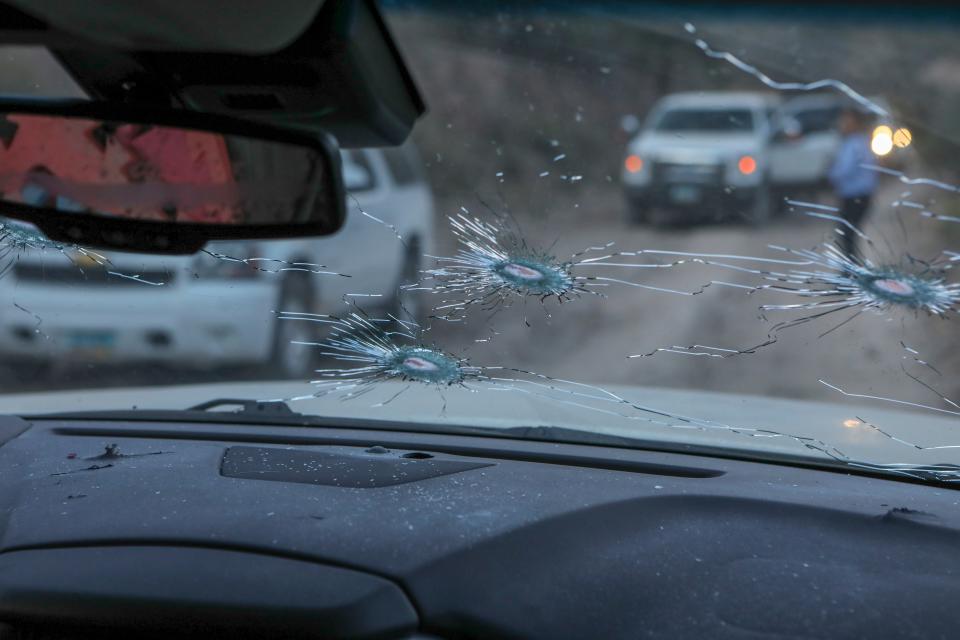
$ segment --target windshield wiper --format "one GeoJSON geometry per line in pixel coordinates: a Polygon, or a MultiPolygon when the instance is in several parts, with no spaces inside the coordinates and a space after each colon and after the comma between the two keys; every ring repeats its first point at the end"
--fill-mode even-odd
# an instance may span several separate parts
{"type": "Polygon", "coordinates": [[[255,415],[290,416],[305,417],[301,413],[293,411],[285,401],[260,401],[245,399],[223,398],[216,398],[187,408],[186,411],[209,411],[218,407],[239,406],[239,410],[232,413],[236,415],[255,415]]]}
{"type": "Polygon", "coordinates": [[[275,426],[395,431],[443,435],[459,435],[584,445],[699,455],[723,455],[724,449],[686,444],[667,445],[659,441],[593,432],[589,430],[545,425],[520,425],[509,427],[494,427],[417,421],[313,415],[296,412],[284,401],[262,401],[232,398],[215,398],[184,409],[142,409],[94,410],[21,415],[24,420],[56,420],[203,423],[211,424],[275,426]],[[220,407],[239,407],[234,411],[214,410],[220,407]]]}
{"type": "MultiPolygon", "coordinates": [[[[274,426],[419,432],[434,434],[496,436],[518,438],[508,429],[443,423],[304,414],[294,411],[285,401],[265,401],[231,398],[215,398],[184,409],[117,409],[76,411],[20,415],[24,420],[55,420],[155,422],[199,423],[216,424],[274,426]],[[231,406],[239,408],[233,411],[215,410],[231,406]]],[[[551,428],[538,426],[534,427],[516,427],[521,430],[538,430],[551,428]]],[[[611,445],[624,446],[621,438],[611,438],[611,445]]],[[[597,439],[606,438],[598,434],[597,439]]]]}
{"type": "MultiPolygon", "coordinates": [[[[492,427],[411,421],[314,415],[295,412],[285,401],[262,401],[232,398],[215,398],[184,409],[143,409],[95,410],[23,415],[24,420],[64,420],[152,422],[181,422],[302,427],[401,431],[453,435],[489,436],[503,438],[638,449],[642,448],[659,449],[651,442],[643,439],[611,435],[570,428],[541,425],[537,426],[492,427]],[[239,407],[234,411],[214,410],[224,407],[239,407]]],[[[694,446],[683,445],[669,449],[676,452],[696,452],[694,446]]]]}
{"type": "Polygon", "coordinates": [[[251,424],[281,424],[289,426],[323,426],[320,422],[327,420],[343,423],[338,419],[326,419],[293,411],[285,401],[260,401],[247,399],[225,398],[217,398],[183,409],[140,409],[135,407],[130,409],[74,411],[27,415],[21,416],[27,419],[65,419],[114,421],[119,420],[144,421],[182,421],[205,422],[225,422],[251,424]],[[239,407],[234,411],[213,411],[213,409],[232,406],[239,407]]]}

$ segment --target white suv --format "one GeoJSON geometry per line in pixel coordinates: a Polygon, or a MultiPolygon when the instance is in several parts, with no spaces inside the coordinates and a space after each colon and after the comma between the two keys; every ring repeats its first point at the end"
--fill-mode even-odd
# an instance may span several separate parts
{"type": "Polygon", "coordinates": [[[745,218],[755,222],[763,221],[771,214],[769,180],[770,115],[779,103],[775,95],[758,92],[692,92],[667,95],[656,104],[641,130],[628,144],[622,171],[622,178],[632,222],[644,222],[655,212],[669,211],[671,217],[663,222],[687,222],[703,219],[745,218]]]}
{"type": "MultiPolygon", "coordinates": [[[[341,314],[347,310],[345,300],[352,300],[372,314],[397,311],[401,304],[412,316],[419,313],[415,298],[402,299],[401,284],[415,281],[422,256],[432,250],[434,213],[432,196],[412,146],[391,149],[343,151],[345,183],[352,197],[347,200],[348,217],[342,230],[330,237],[213,244],[208,249],[237,259],[270,258],[292,263],[321,263],[328,271],[345,273],[350,277],[307,273],[295,270],[267,273],[243,264],[203,255],[177,257],[111,253],[112,270],[165,284],[156,287],[111,275],[95,265],[83,265],[83,256],[64,256],[55,251],[23,252],[0,281],[0,296],[18,305],[0,314],[0,353],[5,357],[47,361],[78,359],[112,362],[159,361],[180,365],[214,366],[235,363],[274,363],[277,376],[307,376],[314,366],[313,349],[290,342],[315,340],[321,324],[277,321],[274,310],[341,314]],[[358,213],[358,206],[387,224],[394,225],[404,242],[390,229],[358,213]]],[[[285,264],[261,262],[263,269],[283,268],[285,264]]]]}
{"type": "MultiPolygon", "coordinates": [[[[816,193],[829,188],[827,175],[842,142],[842,137],[837,126],[841,110],[854,105],[851,100],[835,93],[818,93],[797,96],[784,102],[773,117],[773,135],[770,150],[770,177],[778,192],[788,197],[815,197],[816,193]]],[[[873,144],[876,164],[891,167],[900,167],[912,157],[911,138],[907,136],[903,139],[884,147],[873,144]]],[[[884,128],[891,133],[897,128],[890,106],[882,97],[869,97],[871,101],[891,115],[874,118],[873,137],[890,134],[881,133],[884,128]]]]}

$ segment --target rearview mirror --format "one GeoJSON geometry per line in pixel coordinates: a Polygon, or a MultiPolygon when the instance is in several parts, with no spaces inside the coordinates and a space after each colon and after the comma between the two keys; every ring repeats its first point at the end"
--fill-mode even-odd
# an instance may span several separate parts
{"type": "Polygon", "coordinates": [[[342,227],[345,204],[339,155],[330,140],[227,117],[184,111],[147,112],[127,107],[80,102],[47,103],[27,102],[0,102],[0,215],[32,222],[53,240],[100,248],[159,253],[193,253],[212,240],[329,235],[342,227]]]}

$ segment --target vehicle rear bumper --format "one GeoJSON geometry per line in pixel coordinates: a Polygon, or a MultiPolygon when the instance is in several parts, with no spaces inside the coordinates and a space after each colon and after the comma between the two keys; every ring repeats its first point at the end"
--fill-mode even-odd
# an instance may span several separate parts
{"type": "Polygon", "coordinates": [[[650,201],[650,197],[653,190],[651,186],[647,185],[642,186],[630,185],[624,185],[624,195],[628,201],[647,204],[650,201]]]}
{"type": "Polygon", "coordinates": [[[168,289],[144,285],[126,286],[119,290],[64,286],[3,286],[3,296],[11,303],[0,309],[0,351],[6,358],[114,362],[151,361],[194,366],[210,366],[236,362],[263,362],[270,356],[278,291],[277,282],[253,282],[193,283],[168,289]]]}
{"type": "Polygon", "coordinates": [[[753,203],[760,190],[758,186],[736,187],[713,184],[658,183],[643,187],[629,187],[625,189],[625,195],[631,202],[640,202],[650,206],[692,213],[701,212],[706,217],[731,210],[739,206],[747,206],[753,203]]]}

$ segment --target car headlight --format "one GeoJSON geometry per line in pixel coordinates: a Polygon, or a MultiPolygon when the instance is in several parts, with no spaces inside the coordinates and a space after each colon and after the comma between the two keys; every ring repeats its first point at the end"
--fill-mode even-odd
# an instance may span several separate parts
{"type": "Polygon", "coordinates": [[[912,142],[912,133],[908,128],[902,127],[897,129],[893,133],[892,140],[895,147],[902,148],[908,147],[912,142]]]}
{"type": "Polygon", "coordinates": [[[894,149],[893,131],[889,126],[881,125],[875,128],[872,133],[870,146],[873,153],[878,156],[884,156],[890,153],[894,149]]]}
{"type": "Polygon", "coordinates": [[[256,279],[263,273],[263,266],[260,262],[262,257],[259,245],[252,242],[240,242],[238,243],[219,243],[210,245],[194,257],[191,266],[191,271],[197,279],[256,279]]]}

